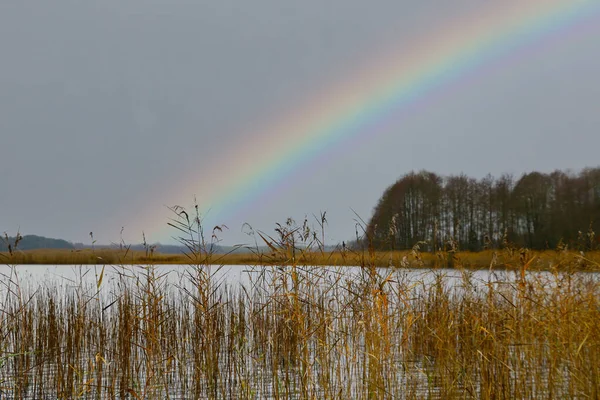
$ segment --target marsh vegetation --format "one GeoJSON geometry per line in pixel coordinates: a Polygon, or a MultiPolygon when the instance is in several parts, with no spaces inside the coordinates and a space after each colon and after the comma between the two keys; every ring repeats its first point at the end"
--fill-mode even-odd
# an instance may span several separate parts
{"type": "MultiPolygon", "coordinates": [[[[548,272],[530,272],[536,257],[507,249],[505,256],[514,269],[497,273],[493,267],[483,275],[463,269],[457,262],[452,278],[445,269],[434,269],[415,274],[398,267],[376,268],[374,249],[363,249],[359,268],[310,266],[300,262],[303,252],[320,250],[314,235],[289,221],[277,227],[277,237],[262,237],[274,254],[288,264],[248,268],[245,282],[228,282],[211,261],[210,242],[205,240],[199,219],[182,214],[177,227],[188,250],[189,265],[173,278],[151,262],[144,266],[96,266],[78,270],[79,275],[60,281],[23,280],[18,266],[8,266],[0,281],[0,388],[3,398],[26,399],[64,398],[101,399],[265,398],[282,399],[398,398],[403,399],[438,398],[598,398],[600,391],[600,283],[596,272],[580,272],[582,259],[566,256],[548,272]]],[[[586,258],[587,270],[596,271],[599,264],[586,258]]],[[[412,263],[422,258],[418,248],[413,248],[412,263]]]]}

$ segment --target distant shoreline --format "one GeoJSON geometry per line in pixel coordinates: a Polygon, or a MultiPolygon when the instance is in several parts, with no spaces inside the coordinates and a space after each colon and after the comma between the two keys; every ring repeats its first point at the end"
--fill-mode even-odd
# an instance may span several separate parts
{"type": "Polygon", "coordinates": [[[366,251],[303,252],[297,249],[293,256],[291,250],[267,253],[191,254],[152,254],[140,251],[130,251],[115,249],[83,249],[79,250],[61,249],[40,249],[12,252],[0,252],[0,264],[11,265],[33,265],[38,264],[71,265],[156,265],[164,264],[219,265],[264,265],[363,266],[414,268],[512,269],[551,270],[579,270],[600,271],[600,250],[583,254],[575,251],[535,251],[519,252],[512,250],[489,250],[478,252],[461,252],[415,253],[409,250],[403,251],[384,251],[370,252],[366,251]]]}

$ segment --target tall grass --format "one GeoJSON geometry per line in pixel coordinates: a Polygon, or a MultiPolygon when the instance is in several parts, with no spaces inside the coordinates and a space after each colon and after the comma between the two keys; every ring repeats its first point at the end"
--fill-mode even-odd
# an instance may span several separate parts
{"type": "MultiPolygon", "coordinates": [[[[331,251],[324,251],[314,247],[297,251],[295,264],[319,266],[360,266],[366,263],[381,267],[393,266],[407,268],[438,268],[487,269],[492,265],[496,269],[518,269],[520,264],[519,259],[520,254],[518,249],[488,250],[477,252],[456,252],[418,253],[418,259],[413,250],[401,251],[373,251],[371,255],[367,250],[338,249],[331,251]]],[[[151,255],[143,251],[136,251],[124,249],[107,249],[63,250],[41,249],[15,252],[12,256],[8,253],[0,253],[0,262],[7,261],[14,265],[33,264],[56,265],[113,265],[170,264],[180,265],[191,263],[187,254],[162,254],[157,250],[151,255]]],[[[567,251],[548,250],[544,251],[528,251],[526,255],[530,258],[535,257],[535,262],[529,267],[533,270],[550,270],[567,267],[585,271],[594,271],[600,260],[600,251],[587,252],[582,256],[580,252],[571,250],[567,251]]],[[[211,262],[220,265],[290,265],[292,261],[288,254],[274,251],[267,247],[249,252],[232,252],[224,254],[211,253],[211,262]]]]}
{"type": "MultiPolygon", "coordinates": [[[[464,269],[457,278],[440,269],[408,274],[404,268],[376,268],[376,254],[368,249],[361,253],[361,268],[315,267],[302,262],[307,253],[321,251],[320,235],[290,220],[277,226],[276,235],[257,234],[280,265],[249,268],[249,284],[229,285],[212,263],[218,230],[205,235],[199,215],[191,216],[179,208],[172,224],[187,247],[190,266],[174,279],[150,262],[145,266],[95,267],[72,281],[31,285],[21,280],[15,265],[0,280],[0,397],[22,399],[153,399],[226,398],[321,399],[359,398],[366,399],[474,398],[491,399],[534,398],[599,398],[600,392],[600,288],[597,275],[570,271],[577,263],[570,258],[551,272],[533,273],[536,259],[518,252],[504,255],[515,271],[492,272],[483,280],[475,273],[464,269]],[[117,278],[108,283],[107,274],[117,278]]],[[[414,261],[423,256],[415,248],[414,261]]]]}

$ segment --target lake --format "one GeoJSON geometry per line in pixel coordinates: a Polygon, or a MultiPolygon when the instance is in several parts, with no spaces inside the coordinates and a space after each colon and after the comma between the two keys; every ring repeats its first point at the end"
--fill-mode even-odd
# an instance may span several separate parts
{"type": "Polygon", "coordinates": [[[0,350],[0,378],[3,398],[84,398],[88,399],[145,398],[401,398],[512,398],[587,397],[600,387],[594,376],[600,376],[600,287],[597,273],[519,272],[340,267],[156,266],[152,267],[19,265],[0,267],[0,350]]]}

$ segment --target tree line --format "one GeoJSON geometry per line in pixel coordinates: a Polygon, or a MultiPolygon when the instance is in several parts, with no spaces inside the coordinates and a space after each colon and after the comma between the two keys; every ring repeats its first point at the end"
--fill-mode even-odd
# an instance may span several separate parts
{"type": "Polygon", "coordinates": [[[73,244],[65,240],[49,238],[35,235],[23,235],[25,236],[18,235],[14,237],[9,237],[5,232],[4,236],[0,236],[0,252],[5,252],[9,251],[9,245],[11,251],[16,250],[51,249],[73,249],[75,248],[73,244]]]}
{"type": "Polygon", "coordinates": [[[421,248],[431,251],[442,250],[466,250],[475,251],[512,245],[534,249],[546,249],[567,248],[584,251],[600,247],[595,231],[600,228],[600,167],[583,169],[578,173],[559,171],[548,173],[532,172],[515,179],[513,175],[505,174],[497,178],[490,175],[478,180],[462,174],[444,177],[428,171],[410,172],[386,189],[375,208],[366,230],[368,240],[378,249],[409,249],[419,242],[421,248]]]}

